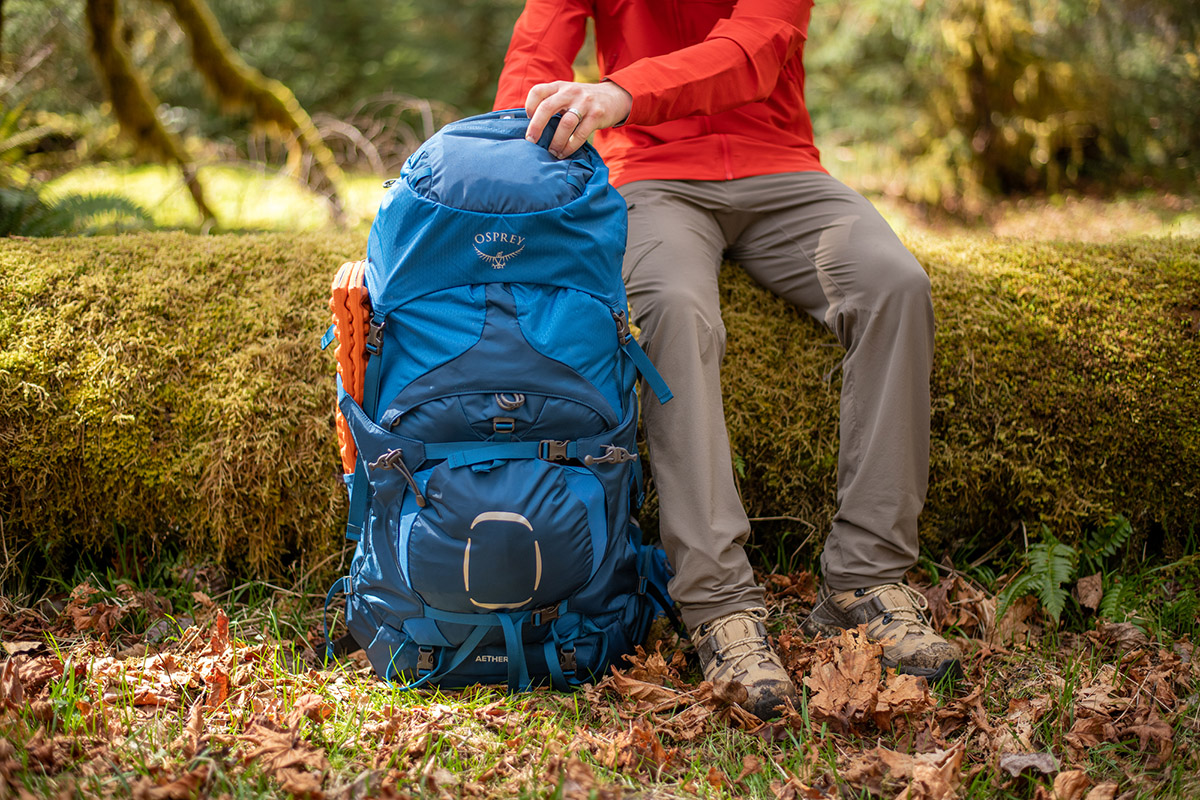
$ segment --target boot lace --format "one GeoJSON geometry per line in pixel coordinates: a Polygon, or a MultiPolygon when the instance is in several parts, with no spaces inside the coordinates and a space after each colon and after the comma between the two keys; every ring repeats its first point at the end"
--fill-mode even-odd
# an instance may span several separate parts
{"type": "Polygon", "coordinates": [[[719,634],[727,625],[740,620],[750,620],[750,628],[754,631],[756,622],[765,622],[767,615],[766,608],[757,608],[733,613],[705,625],[702,629],[702,638],[714,637],[714,661],[718,664],[730,663],[736,668],[740,666],[740,662],[749,657],[760,655],[765,645],[764,638],[756,634],[722,643],[719,634]],[[742,645],[747,646],[742,652],[734,652],[742,645]]]}

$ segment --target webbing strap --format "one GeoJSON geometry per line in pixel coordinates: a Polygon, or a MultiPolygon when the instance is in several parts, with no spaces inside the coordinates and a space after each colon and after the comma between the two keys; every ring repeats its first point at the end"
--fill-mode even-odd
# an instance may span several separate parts
{"type": "Polygon", "coordinates": [[[334,657],[333,645],[330,639],[330,629],[328,615],[329,608],[336,594],[350,591],[350,580],[348,576],[343,576],[334,582],[328,591],[325,600],[323,614],[325,649],[325,666],[328,666],[334,657]]]}
{"type": "Polygon", "coordinates": [[[322,352],[336,339],[336,324],[331,324],[327,329],[320,341],[322,352]]]}
{"type": "Polygon", "coordinates": [[[553,687],[559,691],[567,691],[571,688],[564,673],[559,660],[558,642],[554,639],[547,639],[543,647],[545,659],[550,674],[553,687]]]}
{"type": "Polygon", "coordinates": [[[444,676],[449,674],[459,667],[474,651],[487,632],[489,626],[479,625],[467,637],[459,647],[446,668],[437,670],[439,679],[444,676]]]}
{"type": "Polygon", "coordinates": [[[672,399],[673,395],[667,384],[636,340],[631,335],[621,346],[623,351],[630,357],[638,371],[650,387],[656,396],[660,404],[664,404],[672,399]]]}
{"type": "Polygon", "coordinates": [[[505,639],[506,652],[508,661],[508,688],[511,693],[528,690],[531,684],[525,659],[524,648],[521,636],[521,630],[527,614],[499,615],[505,639]]]}

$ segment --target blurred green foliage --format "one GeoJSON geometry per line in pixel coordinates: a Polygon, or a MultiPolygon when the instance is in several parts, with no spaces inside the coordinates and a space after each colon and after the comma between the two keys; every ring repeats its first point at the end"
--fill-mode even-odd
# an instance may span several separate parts
{"type": "Polygon", "coordinates": [[[1158,185],[1191,186],[1197,173],[1194,158],[1200,139],[1200,21],[1190,0],[864,0],[816,8],[807,53],[810,98],[820,143],[832,148],[834,169],[841,160],[864,186],[926,202],[967,208],[990,195],[1158,185]]]}
{"type": "MultiPolygon", "coordinates": [[[[954,210],[975,210],[990,197],[1035,192],[1118,190],[1146,187],[1190,188],[1196,176],[1200,134],[1200,20],[1190,0],[840,0],[816,4],[806,51],[808,88],[819,144],[833,173],[862,188],[954,210]]],[[[446,103],[467,115],[489,107],[513,23],[521,10],[522,0],[399,0],[384,4],[359,0],[317,4],[300,0],[210,0],[227,37],[251,66],[289,86],[308,112],[347,117],[363,99],[396,92],[446,103]]],[[[4,7],[3,72],[22,79],[5,89],[10,104],[29,98],[36,110],[78,115],[102,105],[102,94],[87,59],[81,0],[7,0],[4,7]]],[[[135,61],[165,105],[159,110],[169,128],[181,134],[244,143],[245,120],[220,113],[189,63],[185,39],[159,0],[122,0],[126,38],[135,61]]],[[[589,74],[590,54],[583,54],[581,74],[589,74]]]]}

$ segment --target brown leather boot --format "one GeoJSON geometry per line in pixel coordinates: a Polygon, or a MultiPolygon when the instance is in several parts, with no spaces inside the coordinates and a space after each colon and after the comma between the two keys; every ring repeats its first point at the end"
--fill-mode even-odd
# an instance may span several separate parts
{"type": "Polygon", "coordinates": [[[961,678],[960,654],[957,649],[934,631],[925,616],[928,605],[923,595],[907,586],[899,584],[888,584],[836,593],[823,583],[813,610],[802,626],[811,635],[834,635],[842,630],[866,624],[868,637],[883,646],[883,667],[895,668],[898,672],[922,676],[934,682],[948,675],[961,678]]]}
{"type": "Polygon", "coordinates": [[[764,622],[767,616],[766,608],[758,607],[732,613],[699,626],[691,635],[702,664],[705,679],[712,682],[723,681],[736,681],[745,687],[749,696],[743,707],[764,721],[779,715],[779,708],[788,698],[796,706],[798,702],[795,686],[769,643],[764,622]]]}

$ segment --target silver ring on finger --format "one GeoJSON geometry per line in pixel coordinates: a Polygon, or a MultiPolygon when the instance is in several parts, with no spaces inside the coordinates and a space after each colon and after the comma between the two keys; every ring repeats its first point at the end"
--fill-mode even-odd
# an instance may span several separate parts
{"type": "Polygon", "coordinates": [[[576,115],[577,119],[577,126],[581,120],[583,116],[582,112],[578,109],[574,107],[570,107],[563,112],[562,111],[563,115],[570,113],[576,115]]]}

